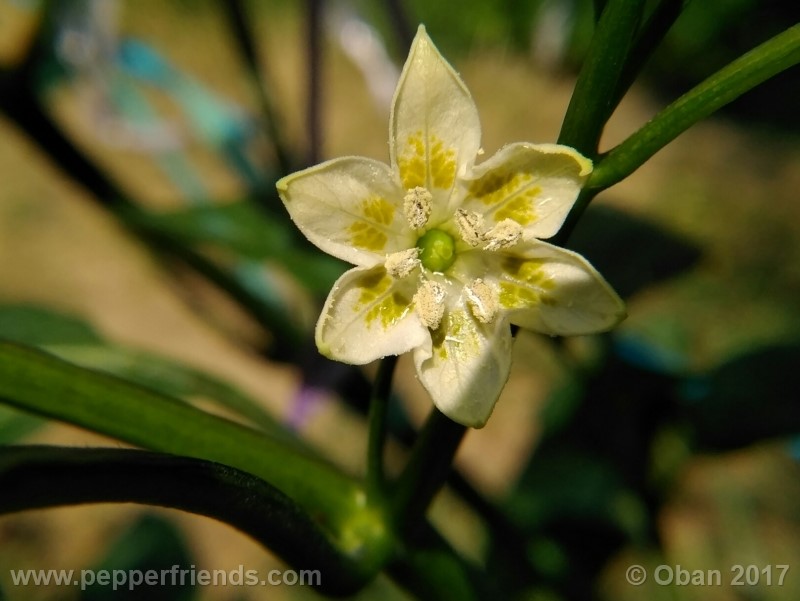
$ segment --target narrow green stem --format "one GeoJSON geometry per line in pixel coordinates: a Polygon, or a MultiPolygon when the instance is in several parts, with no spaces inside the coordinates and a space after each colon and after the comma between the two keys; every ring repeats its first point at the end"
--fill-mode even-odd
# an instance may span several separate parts
{"type": "Polygon", "coordinates": [[[374,573],[339,550],[312,519],[291,499],[268,483],[245,472],[213,462],[128,449],[92,449],[36,446],[0,447],[0,514],[29,509],[91,503],[136,503],[174,508],[220,520],[244,532],[279,556],[295,569],[320,571],[319,586],[324,592],[337,595],[352,594],[364,586],[374,573]]]}
{"type": "Polygon", "coordinates": [[[372,390],[369,412],[369,429],[367,455],[367,468],[366,483],[368,494],[373,498],[382,500],[386,487],[383,456],[387,433],[387,417],[389,397],[394,370],[398,360],[398,356],[389,356],[381,360],[372,390]]]}
{"type": "Polygon", "coordinates": [[[658,151],[689,127],[768,79],[800,62],[800,23],[767,41],[731,63],[676,100],[635,133],[604,156],[596,165],[587,186],[595,190],[605,189],[626,178],[658,151]]]}
{"type": "Polygon", "coordinates": [[[416,531],[430,503],[449,475],[453,459],[467,428],[451,420],[435,407],[429,416],[412,449],[410,458],[396,485],[391,502],[391,511],[396,531],[408,536],[416,531]]]}
{"type": "Polygon", "coordinates": [[[561,128],[559,143],[571,146],[588,156],[595,156],[602,131],[617,102],[617,89],[642,15],[644,0],[609,0],[602,12],[585,61],[580,73],[561,128]]]}

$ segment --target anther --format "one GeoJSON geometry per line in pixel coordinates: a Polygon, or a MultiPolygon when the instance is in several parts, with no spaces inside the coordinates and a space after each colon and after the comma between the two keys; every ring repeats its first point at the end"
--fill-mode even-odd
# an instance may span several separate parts
{"type": "Polygon", "coordinates": [[[432,330],[437,329],[441,322],[444,312],[445,289],[436,282],[425,279],[421,284],[413,298],[414,307],[423,324],[432,330]]]}
{"type": "Polygon", "coordinates": [[[485,237],[488,242],[484,247],[485,250],[494,251],[509,248],[518,243],[522,237],[523,228],[520,224],[511,219],[504,219],[498,223],[485,234],[485,237]]]}
{"type": "Polygon", "coordinates": [[[476,212],[472,212],[459,208],[456,212],[455,219],[456,225],[463,240],[471,246],[476,247],[484,240],[483,230],[484,226],[483,216],[476,212]]]}
{"type": "Polygon", "coordinates": [[[430,216],[432,208],[432,194],[425,188],[419,186],[408,190],[404,198],[404,202],[403,209],[408,222],[412,229],[419,229],[425,226],[430,216]]]}
{"type": "Polygon", "coordinates": [[[420,261],[419,257],[420,249],[415,247],[393,253],[387,256],[384,266],[388,274],[395,278],[403,278],[409,275],[416,267],[420,265],[420,261]]]}
{"type": "Polygon", "coordinates": [[[486,324],[490,323],[494,320],[499,308],[499,297],[497,291],[491,286],[478,277],[464,290],[467,296],[467,301],[472,313],[479,322],[486,324]]]}

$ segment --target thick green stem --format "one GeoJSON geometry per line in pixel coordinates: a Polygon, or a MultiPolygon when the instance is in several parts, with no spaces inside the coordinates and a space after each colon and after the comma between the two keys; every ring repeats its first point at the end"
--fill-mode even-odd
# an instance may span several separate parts
{"type": "Polygon", "coordinates": [[[397,356],[388,356],[381,361],[372,390],[369,412],[369,430],[367,456],[367,469],[366,484],[368,493],[371,498],[382,500],[386,487],[383,456],[387,433],[387,412],[393,374],[398,358],[397,356]]]}
{"type": "Polygon", "coordinates": [[[452,421],[438,410],[434,408],[412,449],[410,458],[396,485],[391,501],[391,512],[396,531],[406,536],[413,534],[421,523],[428,506],[449,475],[453,459],[466,431],[466,427],[452,421]]]}
{"type": "Polygon", "coordinates": [[[357,592],[374,574],[340,551],[297,504],[277,489],[260,479],[225,465],[194,459],[126,449],[97,449],[17,446],[0,448],[0,514],[22,510],[90,503],[136,503],[174,508],[217,519],[244,532],[276,554],[296,570],[314,570],[319,572],[318,586],[326,593],[342,595],[357,592]]]}
{"type": "Polygon", "coordinates": [[[729,64],[668,106],[643,127],[604,156],[597,164],[588,183],[588,187],[595,190],[605,189],[626,178],[659,150],[691,126],[771,77],[797,64],[800,60],[800,23],[771,39],[729,64]]]}
{"type": "Polygon", "coordinates": [[[646,63],[652,55],[690,0],[659,0],[637,34],[624,69],[621,75],[615,95],[614,104],[616,106],[633,83],[646,63]]]}
{"type": "Polygon", "coordinates": [[[602,131],[617,102],[617,92],[638,27],[642,15],[644,0],[609,0],[602,12],[584,64],[578,78],[559,136],[559,143],[571,146],[588,156],[595,156],[602,131]]]}
{"type": "Polygon", "coordinates": [[[345,529],[357,508],[357,500],[361,493],[358,484],[328,465],[253,430],[199,410],[182,402],[108,375],[81,368],[36,350],[0,341],[0,401],[37,414],[74,424],[152,450],[214,461],[244,470],[263,479],[293,498],[311,514],[328,522],[333,533],[345,529]]]}

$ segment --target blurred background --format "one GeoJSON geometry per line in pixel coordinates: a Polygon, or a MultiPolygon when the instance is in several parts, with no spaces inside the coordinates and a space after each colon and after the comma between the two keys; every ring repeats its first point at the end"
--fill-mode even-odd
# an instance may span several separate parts
{"type": "MultiPolygon", "coordinates": [[[[329,285],[345,266],[321,256],[297,237],[274,192],[274,181],[285,173],[329,157],[357,154],[387,161],[388,117],[392,93],[413,33],[420,22],[463,77],[480,110],[486,157],[511,141],[555,142],[595,19],[591,0],[471,0],[452,5],[414,0],[357,1],[67,0],[0,0],[0,337],[43,347],[75,362],[118,374],[222,412],[244,398],[312,443],[348,471],[362,473],[366,431],[363,414],[372,366],[362,372],[318,358],[310,334],[329,285]]],[[[596,198],[567,245],[588,257],[628,302],[629,317],[613,335],[554,341],[520,331],[511,379],[487,427],[469,433],[457,457],[459,475],[434,503],[432,520],[458,550],[482,566],[513,599],[789,600],[800,597],[800,395],[795,378],[800,361],[800,120],[800,75],[795,67],[684,134],[628,179],[596,198]],[[633,563],[722,571],[722,586],[630,586],[623,575],[633,563]],[[736,566],[790,565],[783,585],[728,586],[736,566]]],[[[269,569],[281,564],[243,535],[209,519],[153,508],[101,505],[0,516],[0,599],[136,599],[104,590],[10,586],[8,569],[194,565],[208,569],[269,569]]],[[[797,2],[716,0],[690,4],[606,128],[601,151],[619,143],[673,99],[734,58],[800,20],[797,2]]],[[[0,442],[120,446],[116,441],[0,407],[0,442]]],[[[412,432],[431,408],[406,356],[397,371],[391,461],[399,467],[412,432]]],[[[162,590],[163,599],[316,599],[310,587],[211,587],[162,590]]],[[[410,598],[383,576],[357,598],[410,598]]]]}

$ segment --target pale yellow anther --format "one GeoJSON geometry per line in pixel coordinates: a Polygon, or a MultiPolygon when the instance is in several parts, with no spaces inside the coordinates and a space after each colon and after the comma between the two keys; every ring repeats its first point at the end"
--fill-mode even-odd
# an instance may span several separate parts
{"type": "Polygon", "coordinates": [[[461,236],[464,241],[471,246],[475,247],[484,241],[484,220],[482,215],[478,213],[459,208],[456,212],[455,218],[455,222],[461,236]]]}
{"type": "Polygon", "coordinates": [[[418,186],[408,190],[404,198],[403,210],[408,222],[412,229],[419,229],[425,226],[430,216],[432,208],[432,194],[424,187],[418,186]]]}
{"type": "Polygon", "coordinates": [[[419,253],[420,249],[416,247],[393,253],[387,256],[384,266],[388,274],[395,278],[403,278],[409,275],[416,267],[420,265],[419,253]]]}
{"type": "Polygon", "coordinates": [[[441,322],[444,312],[445,306],[444,302],[446,293],[444,288],[436,282],[424,279],[413,298],[414,307],[423,324],[427,327],[433,330],[437,329],[441,322]]]}
{"type": "Polygon", "coordinates": [[[465,288],[468,304],[474,317],[480,322],[486,324],[490,323],[494,320],[499,308],[499,295],[495,288],[478,278],[465,288]]]}
{"type": "Polygon", "coordinates": [[[518,243],[522,237],[523,229],[521,225],[512,219],[504,219],[498,223],[485,234],[485,239],[489,241],[483,249],[493,251],[509,248],[518,243]]]}

